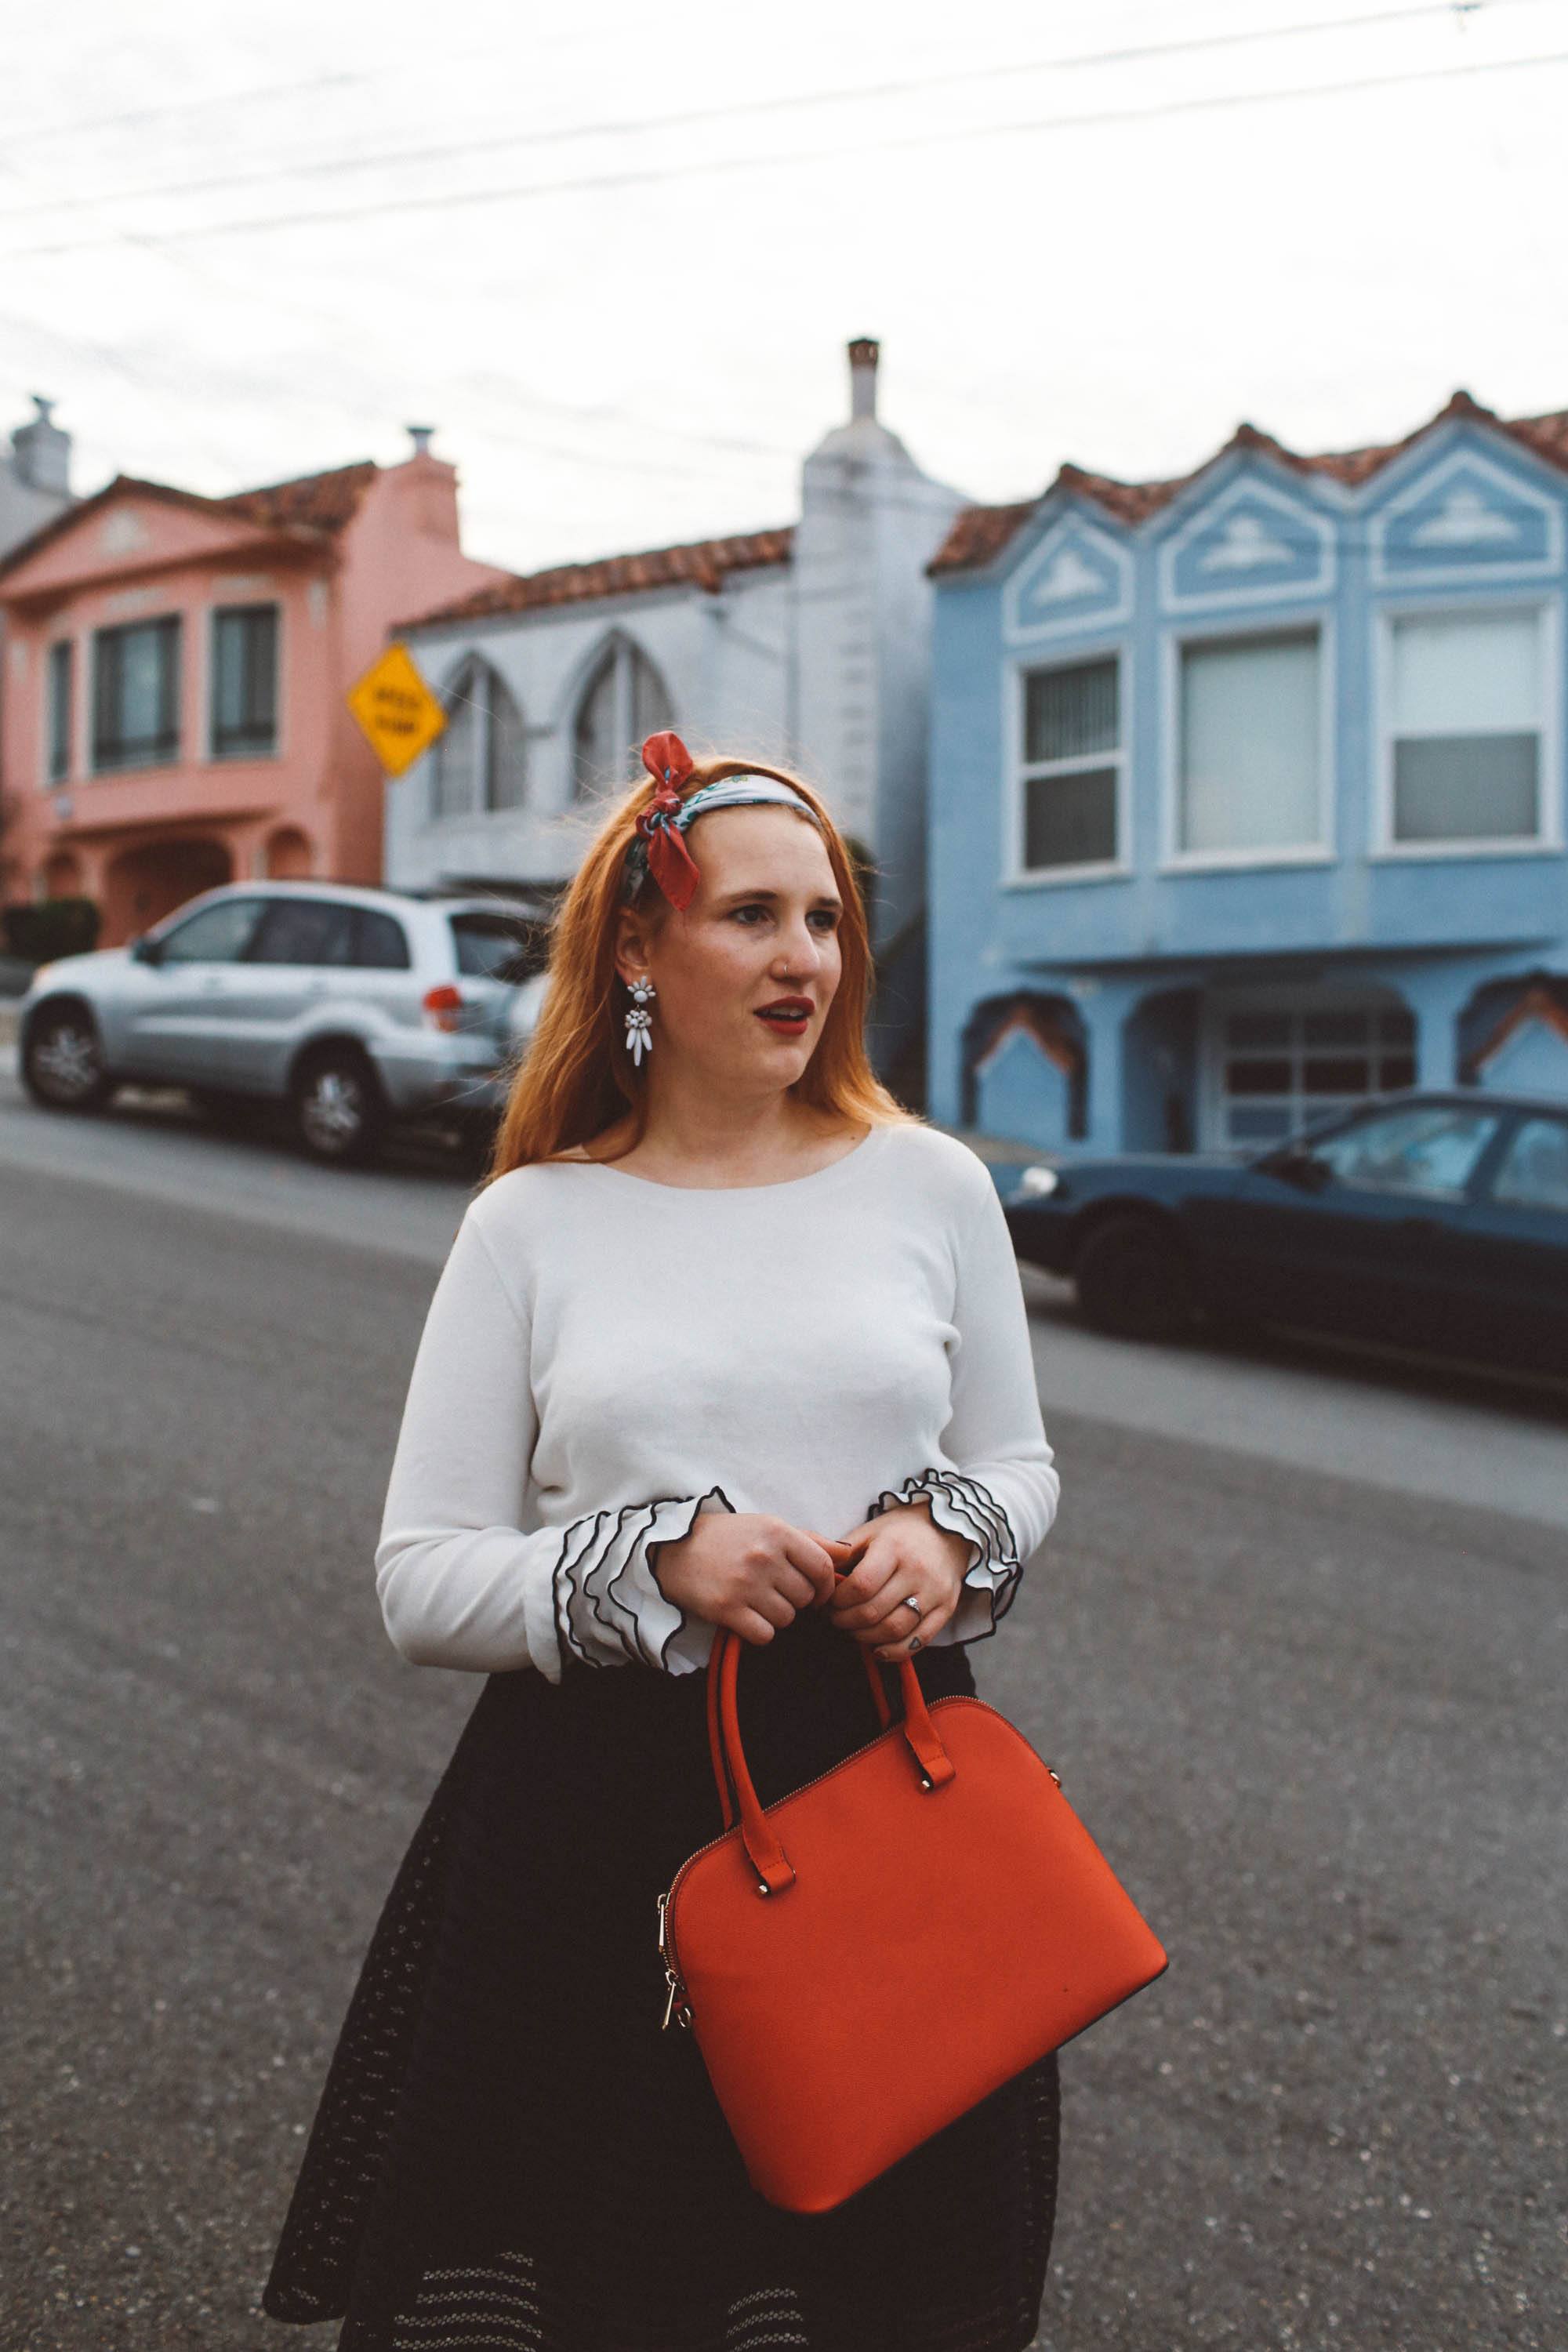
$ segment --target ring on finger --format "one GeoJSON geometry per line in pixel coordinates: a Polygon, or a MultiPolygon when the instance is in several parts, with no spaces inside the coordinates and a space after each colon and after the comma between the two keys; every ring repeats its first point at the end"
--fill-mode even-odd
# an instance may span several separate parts
{"type": "Polygon", "coordinates": [[[897,1605],[913,1610],[918,1618],[923,1613],[922,1605],[920,1601],[912,1596],[904,1596],[897,1605]]]}

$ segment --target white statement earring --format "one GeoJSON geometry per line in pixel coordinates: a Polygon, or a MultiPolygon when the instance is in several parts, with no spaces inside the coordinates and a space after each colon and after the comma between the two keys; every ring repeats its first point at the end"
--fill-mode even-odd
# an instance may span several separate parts
{"type": "Polygon", "coordinates": [[[652,982],[645,978],[628,983],[636,1003],[626,1014],[626,1033],[627,1048],[635,1066],[639,1066],[644,1054],[651,1052],[651,1016],[645,1007],[657,992],[652,982]]]}

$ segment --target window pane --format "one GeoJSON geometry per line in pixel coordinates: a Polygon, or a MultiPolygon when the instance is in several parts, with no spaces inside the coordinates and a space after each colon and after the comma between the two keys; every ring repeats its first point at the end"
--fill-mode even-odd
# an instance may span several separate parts
{"type": "Polygon", "coordinates": [[[521,716],[511,692],[493,670],[489,676],[490,728],[487,805],[492,812],[521,807],[525,790],[525,738],[521,716]]]}
{"type": "Polygon", "coordinates": [[[514,926],[498,919],[479,916],[451,918],[457,964],[463,975],[502,979],[513,977],[510,967],[519,962],[527,943],[524,925],[514,926]]]}
{"type": "Polygon", "coordinates": [[[632,739],[638,747],[649,733],[667,729],[673,725],[673,716],[663,681],[650,661],[636,647],[629,652],[632,664],[632,739]]]}
{"type": "Polygon", "coordinates": [[[1568,1213],[1568,1122],[1553,1118],[1532,1118],[1522,1121],[1507,1148],[1492,1191],[1498,1202],[1518,1206],[1568,1213]]]}
{"type": "Polygon", "coordinates": [[[1539,742],[1537,735],[1488,735],[1406,739],[1396,743],[1394,754],[1394,838],[1401,842],[1474,838],[1533,838],[1537,833],[1539,742]]]}
{"type": "Polygon", "coordinates": [[[1254,1013],[1232,1014],[1226,1022],[1226,1035],[1231,1045],[1251,1047],[1282,1046],[1289,1044],[1291,1033],[1290,1016],[1286,1013],[1254,1013]]]}
{"type": "Polygon", "coordinates": [[[1540,664],[1541,629],[1536,613],[1517,611],[1400,619],[1393,626],[1393,729],[1395,734],[1423,732],[1460,736],[1483,730],[1511,732],[1537,727],[1541,713],[1540,664]]]}
{"type": "Polygon", "coordinates": [[[354,961],[361,969],[405,970],[411,967],[411,957],[405,928],[391,915],[367,908],[359,908],[356,917],[357,929],[354,961]]]}
{"type": "Polygon", "coordinates": [[[1366,1057],[1346,1056],[1309,1056],[1304,1063],[1303,1091],[1310,1096],[1365,1094],[1373,1090],[1371,1065],[1366,1057]]]}
{"type": "Polygon", "coordinates": [[[1235,1108],[1228,1114],[1226,1123],[1229,1139],[1237,1142],[1268,1142],[1283,1138],[1291,1132],[1293,1121],[1289,1108],[1249,1106],[1235,1108]]]}
{"type": "Polygon", "coordinates": [[[216,615],[213,749],[218,753],[267,752],[276,746],[277,617],[275,606],[226,609],[216,615]]]}
{"type": "Polygon", "coordinates": [[[48,691],[49,704],[48,778],[55,782],[69,775],[71,751],[71,706],[73,667],[71,640],[63,640],[49,648],[48,691]]]}
{"type": "Polygon", "coordinates": [[[200,961],[233,961],[241,954],[254,929],[262,903],[255,898],[231,898],[198,911],[164,937],[161,960],[170,964],[200,961]]]}
{"type": "Polygon", "coordinates": [[[1116,855],[1116,771],[1112,769],[1072,772],[1026,780],[1025,786],[1025,865],[1031,870],[1114,861],[1116,855]]]}
{"type": "Polygon", "coordinates": [[[254,947],[247,961],[265,964],[301,966],[347,966],[354,961],[354,908],[327,901],[307,900],[275,900],[269,904],[254,947]]]}
{"type": "Polygon", "coordinates": [[[474,814],[480,806],[479,766],[480,749],[480,715],[478,699],[480,678],[476,664],[468,663],[442,698],[449,722],[434,747],[432,776],[432,814],[440,817],[474,814]]]}
{"type": "Polygon", "coordinates": [[[170,619],[100,632],[95,643],[94,765],[148,765],[177,750],[178,658],[178,619],[170,619]]]}
{"type": "Polygon", "coordinates": [[[1391,1055],[1384,1053],[1379,1064],[1379,1087],[1382,1091],[1413,1087],[1415,1083],[1416,1064],[1414,1055],[1391,1055]]]}
{"type": "Polygon", "coordinates": [[[1080,758],[1117,751],[1120,742],[1118,664],[1111,659],[1059,669],[1030,673],[1026,679],[1024,757],[1030,763],[1080,758]]]}
{"type": "Polygon", "coordinates": [[[1186,646],[1182,656],[1180,846],[1187,853],[1310,845],[1318,838],[1319,747],[1318,645],[1316,632],[1234,644],[1186,646]]]}
{"type": "Polygon", "coordinates": [[[1239,1058],[1229,1061],[1226,1069],[1226,1091],[1236,1096],[1279,1095],[1290,1092],[1292,1076],[1291,1064],[1287,1058],[1239,1058]]]}
{"type": "Polygon", "coordinates": [[[1456,1108],[1433,1107],[1398,1111],[1369,1119],[1315,1146],[1316,1152],[1345,1184],[1453,1201],[1461,1197],[1473,1169],[1497,1128],[1497,1114],[1456,1108]]]}
{"type": "Polygon", "coordinates": [[[1302,1017],[1301,1027],[1302,1042],[1309,1046],[1360,1045],[1368,1042],[1372,1023],[1371,1013],[1363,1009],[1342,1012],[1306,1013],[1302,1017]]]}
{"type": "Polygon", "coordinates": [[[605,660],[586,689],[579,706],[574,730],[574,787],[579,794],[596,790],[613,782],[616,766],[616,657],[613,652],[605,660]]]}

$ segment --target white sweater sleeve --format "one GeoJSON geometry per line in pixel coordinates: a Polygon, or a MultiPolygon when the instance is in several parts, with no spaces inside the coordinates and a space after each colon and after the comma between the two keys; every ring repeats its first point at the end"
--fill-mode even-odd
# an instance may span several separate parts
{"type": "Polygon", "coordinates": [[[700,1510],[732,1508],[718,1486],[700,1496],[660,1496],[524,1533],[520,1526],[538,1427],[531,1375],[531,1330],[525,1307],[512,1297],[470,1205],[437,1285],[413,1367],[375,1554],[376,1587],[384,1623],[395,1647],[410,1662],[485,1672],[535,1666],[552,1683],[562,1680],[563,1645],[589,1665],[637,1662],[679,1674],[705,1666],[715,1630],[667,1601],[652,1571],[656,1546],[686,1535],[700,1510]]]}
{"type": "Polygon", "coordinates": [[[950,1418],[941,1438],[941,1459],[880,1493],[868,1517],[902,1503],[923,1501],[936,1524],[970,1538],[970,1559],[955,1613],[930,1640],[939,1646],[985,1637],[1012,1603],[1024,1564],[1040,1545],[1056,1518],[1060,1482],[1041,1415],[1027,1317],[1012,1241],[994,1181],[986,1171],[972,1213],[960,1226],[955,1246],[956,1277],[952,1320],[959,1334],[952,1360],[950,1418]]]}

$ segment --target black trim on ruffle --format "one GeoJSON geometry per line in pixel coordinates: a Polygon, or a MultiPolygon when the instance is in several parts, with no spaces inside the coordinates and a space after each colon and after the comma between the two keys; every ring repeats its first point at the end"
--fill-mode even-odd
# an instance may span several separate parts
{"type": "Polygon", "coordinates": [[[959,1472],[931,1466],[906,1478],[900,1489],[884,1488],[866,1516],[872,1518],[899,1505],[924,1500],[935,1524],[966,1537],[978,1549],[963,1580],[969,1590],[988,1592],[991,1604],[991,1633],[1014,1602],[1022,1570],[1016,1538],[1005,1509],[982,1482],[959,1472]]]}
{"type": "Polygon", "coordinates": [[[551,1585],[557,1637],[584,1665],[601,1666],[613,1663],[579,1636],[596,1624],[628,1661],[668,1672],[670,1645],[688,1629],[688,1616],[664,1596],[647,1548],[665,1509],[691,1506],[686,1526],[657,1537],[654,1549],[689,1534],[703,1503],[716,1496],[729,1512],[735,1507],[718,1485],[697,1496],[668,1496],[582,1517],[565,1527],[551,1585]],[[656,1648],[645,1634],[646,1611],[655,1597],[675,1620],[656,1648]],[[597,1589],[592,1580],[631,1523],[640,1522],[626,1546],[625,1556],[606,1584],[597,1589]],[[619,1589],[640,1567],[652,1591],[622,1599],[619,1589]]]}

